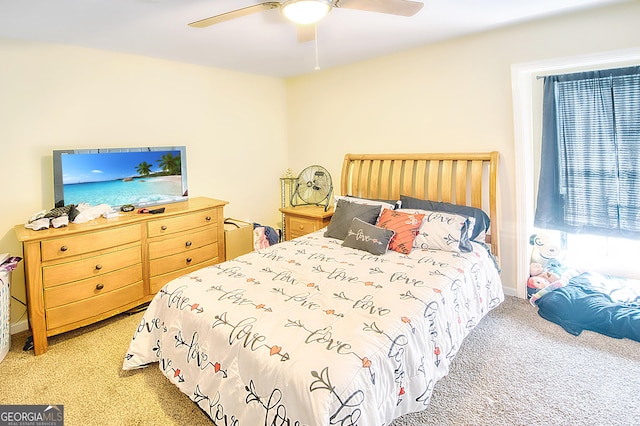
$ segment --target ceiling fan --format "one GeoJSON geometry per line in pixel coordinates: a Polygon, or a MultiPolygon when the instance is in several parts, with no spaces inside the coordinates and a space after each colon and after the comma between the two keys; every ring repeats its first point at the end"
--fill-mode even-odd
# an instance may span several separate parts
{"type": "Polygon", "coordinates": [[[333,8],[340,8],[375,12],[408,17],[414,15],[422,9],[424,3],[408,0],[285,0],[281,2],[270,1],[230,11],[187,24],[196,28],[203,28],[233,19],[268,10],[279,8],[285,17],[298,25],[298,41],[303,42],[315,39],[314,33],[304,30],[305,27],[309,27],[319,21],[333,8]]]}

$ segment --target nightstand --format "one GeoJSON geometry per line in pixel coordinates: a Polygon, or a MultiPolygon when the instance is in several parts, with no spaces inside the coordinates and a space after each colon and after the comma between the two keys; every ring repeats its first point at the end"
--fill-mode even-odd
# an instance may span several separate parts
{"type": "Polygon", "coordinates": [[[297,206],[295,207],[288,207],[279,209],[284,215],[285,240],[287,241],[310,233],[318,230],[328,225],[334,212],[333,207],[325,211],[324,206],[297,206]]]}

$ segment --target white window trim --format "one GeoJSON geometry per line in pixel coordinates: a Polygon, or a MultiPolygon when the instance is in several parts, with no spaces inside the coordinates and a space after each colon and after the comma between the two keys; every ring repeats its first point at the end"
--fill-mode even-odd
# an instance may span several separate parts
{"type": "Polygon", "coordinates": [[[533,139],[534,131],[534,108],[541,109],[539,105],[533,105],[533,87],[537,76],[567,73],[592,69],[600,69],[636,65],[640,60],[640,48],[627,49],[597,53],[589,55],[552,59],[520,64],[513,64],[511,68],[513,101],[514,127],[514,148],[516,179],[515,201],[516,205],[516,293],[518,297],[526,298],[526,282],[529,276],[529,262],[530,256],[529,235],[533,234],[534,200],[534,154],[534,143],[533,139]]]}

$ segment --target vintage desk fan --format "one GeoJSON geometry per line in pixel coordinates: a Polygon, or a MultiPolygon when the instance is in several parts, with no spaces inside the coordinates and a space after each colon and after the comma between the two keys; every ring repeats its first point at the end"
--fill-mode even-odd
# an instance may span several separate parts
{"type": "Polygon", "coordinates": [[[302,170],[295,181],[294,185],[294,189],[291,196],[290,205],[294,207],[304,205],[324,205],[325,211],[329,208],[330,199],[333,188],[332,183],[332,179],[329,173],[323,166],[313,165],[302,170]]]}

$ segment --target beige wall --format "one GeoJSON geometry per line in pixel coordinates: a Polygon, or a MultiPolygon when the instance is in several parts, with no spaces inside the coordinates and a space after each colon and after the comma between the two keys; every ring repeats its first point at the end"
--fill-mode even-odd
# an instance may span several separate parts
{"type": "MultiPolygon", "coordinates": [[[[279,178],[287,168],[285,84],[283,80],[141,57],[58,45],[0,40],[0,178],[3,183],[0,213],[0,251],[20,255],[21,249],[15,238],[12,225],[24,223],[35,211],[53,208],[52,149],[95,147],[186,145],[190,196],[211,196],[229,201],[224,215],[275,226],[279,219],[279,178]]],[[[21,267],[14,273],[11,294],[25,301],[24,274],[21,267]]],[[[12,304],[12,323],[25,320],[24,309],[15,300],[12,304]]]]}
{"type": "Polygon", "coordinates": [[[506,28],[458,39],[356,64],[287,80],[287,91],[289,158],[294,171],[313,163],[324,164],[338,182],[342,157],[347,152],[413,152],[500,151],[499,194],[501,225],[502,280],[507,291],[516,294],[516,238],[528,238],[517,234],[515,211],[516,194],[511,79],[511,65],[521,63],[640,46],[640,3],[625,4],[506,28]]]}
{"type": "MultiPolygon", "coordinates": [[[[345,152],[498,151],[502,153],[499,185],[503,279],[507,291],[516,291],[515,252],[517,233],[515,210],[515,169],[510,65],[640,46],[640,3],[634,2],[506,28],[446,42],[348,66],[285,80],[250,75],[128,55],[61,46],[0,40],[0,173],[4,185],[0,221],[0,252],[21,253],[11,228],[39,210],[52,207],[51,150],[56,148],[187,144],[191,195],[204,195],[231,201],[225,215],[276,225],[279,220],[279,178],[288,166],[296,173],[310,164],[322,164],[331,171],[336,186],[339,182],[341,161],[345,152]]],[[[13,294],[24,301],[24,276],[20,268],[14,275],[13,294]]],[[[22,319],[23,310],[14,302],[12,323],[22,319]]]]}

